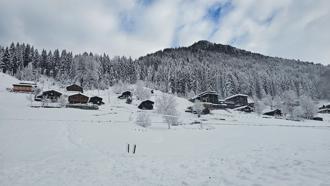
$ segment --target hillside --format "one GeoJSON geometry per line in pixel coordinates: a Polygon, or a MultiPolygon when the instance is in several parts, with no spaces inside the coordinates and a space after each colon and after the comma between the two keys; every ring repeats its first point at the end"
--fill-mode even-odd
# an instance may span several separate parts
{"type": "Polygon", "coordinates": [[[170,48],[147,55],[138,59],[145,76],[142,78],[154,83],[165,91],[170,91],[182,94],[186,94],[191,91],[196,92],[200,92],[206,90],[216,90],[223,97],[238,93],[243,93],[261,98],[266,95],[275,96],[280,96],[283,91],[290,90],[295,91],[297,95],[307,94],[317,98],[328,98],[329,86],[323,86],[327,80],[327,77],[330,72],[329,67],[312,63],[267,56],[243,50],[227,45],[216,44],[205,41],[199,41],[188,47],[170,48]]]}

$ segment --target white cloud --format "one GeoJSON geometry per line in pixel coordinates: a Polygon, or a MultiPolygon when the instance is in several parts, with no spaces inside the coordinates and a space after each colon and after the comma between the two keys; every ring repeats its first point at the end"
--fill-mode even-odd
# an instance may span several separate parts
{"type": "Polygon", "coordinates": [[[239,47],[268,55],[306,60],[330,64],[330,22],[330,1],[324,0],[279,0],[275,1],[269,0],[205,0],[201,1],[195,0],[157,0],[141,2],[141,0],[100,0],[96,1],[78,0],[54,0],[50,1],[38,0],[25,1],[15,0],[1,0],[0,5],[0,45],[8,45],[11,41],[28,42],[39,48],[55,49],[56,48],[73,50],[75,52],[92,51],[98,53],[106,52],[112,55],[128,55],[134,57],[138,57],[164,48],[174,46],[189,45],[198,40],[205,39],[215,42],[226,44],[232,44],[239,47]],[[232,9],[221,17],[218,23],[206,16],[209,10],[213,6],[226,3],[231,2],[232,9]]]}

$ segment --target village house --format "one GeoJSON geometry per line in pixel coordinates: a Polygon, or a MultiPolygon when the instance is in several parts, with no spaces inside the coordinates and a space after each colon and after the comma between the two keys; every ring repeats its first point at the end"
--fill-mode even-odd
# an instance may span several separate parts
{"type": "Polygon", "coordinates": [[[31,93],[32,92],[37,88],[37,84],[33,82],[22,82],[18,84],[13,84],[13,86],[12,91],[15,92],[31,93]]]}
{"type": "Polygon", "coordinates": [[[52,102],[57,102],[61,96],[63,94],[59,92],[54,90],[48,90],[50,91],[46,91],[42,92],[42,94],[37,96],[35,100],[36,101],[40,101],[44,99],[50,100],[52,102]]]}
{"type": "Polygon", "coordinates": [[[146,110],[152,110],[153,108],[153,106],[154,102],[149,100],[146,100],[142,102],[141,103],[138,107],[139,109],[146,110]]]}
{"type": "Polygon", "coordinates": [[[101,105],[105,103],[101,101],[104,99],[103,98],[96,96],[94,96],[89,99],[89,103],[90,103],[97,105],[101,105]]]}
{"type": "Polygon", "coordinates": [[[217,92],[213,91],[207,91],[205,92],[204,92],[190,99],[189,100],[189,101],[194,102],[197,100],[199,100],[201,102],[211,103],[214,104],[218,104],[218,96],[217,92]]]}
{"type": "Polygon", "coordinates": [[[83,93],[83,88],[81,86],[74,84],[73,85],[67,86],[66,89],[68,91],[79,92],[83,93]]]}
{"type": "Polygon", "coordinates": [[[79,93],[80,94],[75,94],[68,97],[68,100],[70,104],[87,104],[89,99],[89,97],[79,93]]]}
{"type": "Polygon", "coordinates": [[[232,109],[235,108],[248,105],[248,95],[242,94],[234,94],[236,95],[231,95],[233,96],[227,97],[224,101],[224,102],[227,106],[227,107],[232,109]]]}

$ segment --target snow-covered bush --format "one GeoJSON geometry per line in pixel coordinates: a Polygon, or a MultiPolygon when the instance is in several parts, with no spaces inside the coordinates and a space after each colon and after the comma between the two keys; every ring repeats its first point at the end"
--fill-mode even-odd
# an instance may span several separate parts
{"type": "Polygon", "coordinates": [[[197,114],[199,118],[201,114],[204,108],[204,107],[200,101],[199,100],[195,100],[193,107],[193,111],[197,113],[197,114]]]}
{"type": "Polygon", "coordinates": [[[316,106],[311,98],[311,97],[304,95],[303,94],[300,98],[300,101],[299,101],[302,114],[302,118],[303,117],[307,119],[310,119],[314,117],[317,113],[317,111],[318,111],[316,106]]]}
{"type": "Polygon", "coordinates": [[[171,126],[174,125],[178,125],[178,114],[176,108],[177,104],[175,99],[174,96],[167,94],[164,93],[156,99],[156,111],[161,114],[163,115],[164,122],[165,121],[168,125],[169,130],[171,126]]]}
{"type": "Polygon", "coordinates": [[[254,98],[254,104],[255,112],[260,115],[260,113],[261,115],[264,109],[265,109],[265,105],[263,101],[264,100],[260,100],[256,98],[254,98]]]}
{"type": "Polygon", "coordinates": [[[137,117],[135,123],[136,121],[136,124],[142,127],[147,127],[151,126],[151,122],[150,118],[148,114],[144,112],[139,112],[141,113],[138,113],[137,117]]]}
{"type": "Polygon", "coordinates": [[[63,95],[61,95],[58,101],[60,106],[63,107],[65,107],[68,102],[67,98],[63,95]]]}
{"type": "Polygon", "coordinates": [[[138,100],[145,100],[150,98],[151,97],[151,93],[147,88],[146,90],[145,85],[143,81],[142,80],[138,80],[140,81],[137,81],[135,90],[135,94],[138,100]]]}
{"type": "Polygon", "coordinates": [[[303,112],[301,107],[299,106],[295,106],[297,107],[294,107],[291,116],[290,114],[290,119],[297,120],[298,120],[303,117],[303,112]]]}

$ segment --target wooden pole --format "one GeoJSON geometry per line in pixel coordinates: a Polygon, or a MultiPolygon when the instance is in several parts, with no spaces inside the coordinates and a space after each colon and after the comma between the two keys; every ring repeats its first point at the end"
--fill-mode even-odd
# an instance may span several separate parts
{"type": "Polygon", "coordinates": [[[133,154],[135,154],[136,148],[136,144],[134,145],[133,154]]]}

